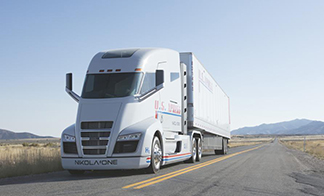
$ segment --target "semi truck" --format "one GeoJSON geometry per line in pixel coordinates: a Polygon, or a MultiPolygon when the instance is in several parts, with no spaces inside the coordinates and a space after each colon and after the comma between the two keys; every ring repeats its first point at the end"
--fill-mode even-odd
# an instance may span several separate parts
{"type": "Polygon", "coordinates": [[[81,96],[75,93],[72,88],[72,73],[66,73],[66,91],[78,104],[76,123],[63,130],[61,138],[61,153],[62,167],[72,174],[80,174],[88,170],[144,169],[154,174],[164,165],[184,161],[193,163],[201,160],[203,151],[208,150],[220,154],[226,154],[228,141],[230,137],[230,99],[192,52],[180,53],[171,49],[157,48],[140,48],[138,49],[125,49],[111,50],[97,53],[91,61],[87,70],[81,96]]]}

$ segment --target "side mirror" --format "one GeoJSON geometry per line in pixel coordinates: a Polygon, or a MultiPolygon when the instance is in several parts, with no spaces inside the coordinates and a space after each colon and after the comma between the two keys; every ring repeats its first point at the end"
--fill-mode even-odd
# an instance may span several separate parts
{"type": "Polygon", "coordinates": [[[164,71],[162,70],[156,70],[156,78],[155,76],[156,82],[156,86],[158,86],[164,83],[164,71]]]}
{"type": "Polygon", "coordinates": [[[80,96],[73,92],[72,89],[72,73],[67,73],[66,76],[66,87],[65,89],[68,94],[76,101],[79,102],[80,98],[80,96]]]}
{"type": "Polygon", "coordinates": [[[66,88],[70,90],[71,92],[72,90],[72,73],[67,73],[66,76],[66,88]]]}

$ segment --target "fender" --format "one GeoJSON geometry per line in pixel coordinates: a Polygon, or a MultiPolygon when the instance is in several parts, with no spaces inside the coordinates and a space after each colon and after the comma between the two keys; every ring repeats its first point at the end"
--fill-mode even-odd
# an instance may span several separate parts
{"type": "Polygon", "coordinates": [[[188,132],[188,136],[189,134],[190,136],[191,141],[194,137],[194,135],[198,135],[201,139],[203,142],[203,137],[201,132],[196,130],[192,130],[194,131],[188,132]]]}
{"type": "Polygon", "coordinates": [[[75,124],[73,124],[71,125],[65,129],[64,130],[62,133],[61,137],[64,135],[62,134],[67,134],[73,136],[75,136],[75,124]]]}
{"type": "MultiPolygon", "coordinates": [[[[161,124],[160,121],[152,117],[151,117],[144,120],[130,126],[122,130],[119,135],[122,135],[134,133],[142,133],[141,138],[136,151],[136,156],[150,156],[151,154],[151,146],[154,134],[157,132],[162,136],[161,139],[162,139],[161,143],[163,151],[164,153],[164,147],[163,143],[164,143],[163,133],[163,129],[161,124]]],[[[130,153],[133,155],[134,157],[134,153],[130,153]]]]}

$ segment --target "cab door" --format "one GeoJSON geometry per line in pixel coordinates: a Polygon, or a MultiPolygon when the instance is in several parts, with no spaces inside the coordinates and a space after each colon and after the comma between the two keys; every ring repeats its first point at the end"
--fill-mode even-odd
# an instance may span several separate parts
{"type": "MultiPolygon", "coordinates": [[[[171,153],[175,153],[176,149],[177,135],[182,132],[181,127],[182,116],[181,107],[182,104],[181,99],[181,93],[182,95],[181,87],[180,70],[180,66],[171,65],[166,62],[158,64],[156,72],[158,79],[158,75],[163,73],[163,85],[160,87],[162,88],[159,92],[159,100],[156,104],[157,110],[157,118],[161,123],[163,128],[164,136],[166,140],[166,153],[170,154],[171,153]]],[[[157,81],[157,88],[159,88],[160,84],[158,83],[162,81],[157,81]]]]}

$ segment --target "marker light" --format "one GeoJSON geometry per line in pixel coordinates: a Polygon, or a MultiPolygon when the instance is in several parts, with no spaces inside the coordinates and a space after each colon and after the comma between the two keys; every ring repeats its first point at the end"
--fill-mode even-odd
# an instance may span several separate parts
{"type": "Polygon", "coordinates": [[[104,70],[99,70],[99,72],[104,72],[104,70]]]}
{"type": "Polygon", "coordinates": [[[122,135],[118,136],[117,141],[124,141],[135,140],[139,140],[141,136],[141,133],[136,133],[132,134],[122,135]]]}
{"type": "Polygon", "coordinates": [[[135,71],[142,71],[142,69],[140,68],[136,68],[135,71]]]}
{"type": "Polygon", "coordinates": [[[64,134],[63,137],[63,142],[75,142],[75,137],[70,135],[64,134]]]}
{"type": "Polygon", "coordinates": [[[118,72],[122,70],[121,69],[117,69],[114,71],[118,72]]]}
{"type": "Polygon", "coordinates": [[[112,69],[108,69],[107,72],[112,72],[113,70],[112,69]]]}

